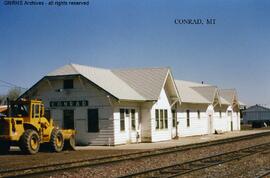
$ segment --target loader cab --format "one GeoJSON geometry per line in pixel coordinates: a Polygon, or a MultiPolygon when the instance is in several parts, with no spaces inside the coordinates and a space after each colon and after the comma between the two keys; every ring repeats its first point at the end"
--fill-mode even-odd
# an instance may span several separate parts
{"type": "Polygon", "coordinates": [[[30,109],[29,102],[17,101],[11,101],[9,107],[8,111],[8,115],[11,117],[17,117],[28,118],[30,116],[29,113],[30,109]]]}
{"type": "Polygon", "coordinates": [[[39,102],[37,102],[33,101],[32,103],[31,101],[31,118],[34,119],[39,118],[44,116],[44,105],[39,102]]]}
{"type": "Polygon", "coordinates": [[[21,100],[23,101],[15,101],[10,103],[9,115],[12,117],[18,117],[23,118],[24,122],[32,123],[33,122],[39,121],[40,118],[44,116],[44,105],[40,102],[42,101],[36,100],[25,101],[21,100]]]}
{"type": "Polygon", "coordinates": [[[30,118],[30,121],[33,121],[31,122],[39,120],[42,117],[44,117],[44,106],[41,101],[37,100],[32,100],[31,99],[29,107],[30,106],[31,108],[30,109],[31,113],[30,111],[31,114],[29,118],[30,118]]]}

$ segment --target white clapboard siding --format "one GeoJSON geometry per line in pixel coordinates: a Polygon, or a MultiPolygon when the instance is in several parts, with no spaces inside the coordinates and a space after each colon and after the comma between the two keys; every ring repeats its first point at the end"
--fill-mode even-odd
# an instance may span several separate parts
{"type": "Polygon", "coordinates": [[[114,140],[113,133],[113,127],[112,108],[110,107],[106,107],[102,108],[98,108],[99,118],[99,132],[88,132],[88,127],[87,129],[88,124],[88,120],[83,118],[87,118],[87,110],[76,110],[76,112],[81,112],[76,114],[78,115],[84,115],[83,117],[79,118],[76,119],[77,142],[81,144],[94,145],[109,145],[113,144],[114,140]]]}
{"type": "Polygon", "coordinates": [[[179,123],[178,128],[179,132],[178,132],[180,137],[188,136],[201,135],[208,134],[208,123],[209,121],[206,112],[200,112],[200,118],[198,118],[198,116],[197,112],[190,112],[190,125],[188,128],[187,123],[187,116],[186,112],[178,112],[178,119],[179,123]]]}
{"type": "Polygon", "coordinates": [[[223,127],[225,132],[227,132],[231,131],[231,117],[228,116],[227,112],[225,112],[224,117],[221,118],[224,119],[225,123],[224,122],[224,127],[223,127]]]}
{"type": "Polygon", "coordinates": [[[240,130],[240,120],[239,113],[235,112],[234,111],[232,116],[233,118],[233,130],[240,130]]]}
{"type": "Polygon", "coordinates": [[[212,130],[210,126],[210,121],[213,122],[213,118],[212,116],[212,121],[209,117],[209,115],[213,115],[213,107],[212,105],[204,104],[181,104],[177,111],[178,123],[179,121],[178,130],[179,136],[182,137],[188,136],[203,135],[208,134],[213,132],[213,128],[212,130]],[[187,110],[191,111],[190,112],[190,126],[187,126],[187,110]],[[198,111],[200,111],[200,116],[199,118],[198,111]]]}
{"type": "Polygon", "coordinates": [[[61,110],[52,110],[51,113],[51,118],[53,119],[54,123],[55,126],[61,128],[62,128],[63,124],[62,119],[63,111],[61,110]]]}
{"type": "Polygon", "coordinates": [[[220,113],[218,112],[214,112],[213,123],[213,130],[218,130],[223,132],[227,132],[228,130],[228,119],[226,113],[227,112],[221,112],[221,116],[220,118],[220,113]]]}
{"type": "Polygon", "coordinates": [[[48,82],[43,81],[38,87],[38,90],[31,95],[32,98],[39,98],[43,100],[46,108],[51,110],[51,115],[52,117],[60,127],[62,127],[63,121],[63,109],[70,109],[74,110],[74,124],[76,131],[76,142],[83,145],[106,145],[114,143],[114,138],[113,115],[112,108],[105,92],[93,85],[83,79],[79,79],[78,77],[73,78],[74,84],[74,89],[65,90],[61,92],[57,92],[56,90],[63,88],[63,79],[53,79],[48,82]],[[88,117],[87,115],[88,109],[98,109],[99,117],[99,132],[93,133],[88,133],[88,117]],[[66,100],[70,101],[75,100],[88,100],[88,107],[64,107],[50,108],[49,104],[51,100],[52,101],[64,101],[66,100]]]}

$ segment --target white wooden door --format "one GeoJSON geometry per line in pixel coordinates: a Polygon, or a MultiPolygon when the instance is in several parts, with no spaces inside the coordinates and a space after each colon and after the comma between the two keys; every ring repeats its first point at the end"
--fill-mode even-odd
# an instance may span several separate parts
{"type": "Polygon", "coordinates": [[[127,143],[131,143],[131,114],[130,109],[126,109],[125,112],[125,116],[126,130],[125,128],[126,136],[126,141],[127,143]]]}

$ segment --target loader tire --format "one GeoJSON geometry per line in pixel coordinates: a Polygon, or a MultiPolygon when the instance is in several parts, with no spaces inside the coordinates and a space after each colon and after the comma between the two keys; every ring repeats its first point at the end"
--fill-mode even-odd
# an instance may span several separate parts
{"type": "Polygon", "coordinates": [[[72,136],[67,140],[65,140],[64,149],[67,150],[75,150],[75,136],[74,135],[70,135],[72,136]]]}
{"type": "Polygon", "coordinates": [[[10,143],[6,141],[0,141],[0,154],[7,154],[9,152],[10,148],[10,143]]]}
{"type": "Polygon", "coordinates": [[[22,136],[20,141],[20,145],[19,146],[22,151],[27,154],[35,154],[39,151],[40,143],[40,139],[38,134],[35,130],[29,129],[25,131],[22,136]]]}
{"type": "Polygon", "coordinates": [[[51,133],[50,143],[50,147],[52,152],[61,152],[63,150],[64,144],[64,138],[62,132],[58,129],[56,129],[54,128],[51,133]]]}

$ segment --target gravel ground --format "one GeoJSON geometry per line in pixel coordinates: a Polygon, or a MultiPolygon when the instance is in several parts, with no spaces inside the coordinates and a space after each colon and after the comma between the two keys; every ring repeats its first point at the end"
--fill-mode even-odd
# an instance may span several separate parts
{"type": "Polygon", "coordinates": [[[182,176],[183,177],[191,178],[196,177],[204,178],[215,177],[225,178],[230,177],[249,178],[253,178],[259,176],[261,172],[265,169],[269,169],[270,167],[270,153],[266,154],[259,153],[241,159],[216,166],[211,167],[203,170],[197,171],[193,173],[188,175],[182,176]]]}
{"type": "MultiPolygon", "coordinates": [[[[93,159],[108,156],[125,154],[129,153],[138,152],[137,150],[81,150],[79,151],[64,151],[59,153],[41,152],[35,155],[25,155],[19,151],[14,151],[12,152],[8,155],[0,155],[0,171],[2,170],[18,168],[22,168],[34,166],[51,164],[77,160],[84,159],[88,159],[86,158],[93,159]]],[[[141,151],[143,150],[138,150],[141,151]]]]}
{"type": "MultiPolygon", "coordinates": [[[[51,176],[52,178],[57,177],[99,177],[97,178],[104,177],[117,177],[123,175],[134,173],[148,169],[152,169],[165,166],[168,166],[172,164],[179,163],[187,161],[201,158],[217,154],[231,151],[259,144],[269,142],[270,140],[270,136],[265,136],[267,137],[263,137],[246,141],[242,141],[234,143],[230,143],[217,146],[213,146],[205,148],[195,149],[182,152],[178,153],[172,153],[160,156],[154,156],[156,157],[138,159],[130,161],[123,161],[118,163],[108,164],[93,167],[89,168],[83,168],[71,170],[70,171],[60,172],[48,175],[40,176],[41,177],[46,177],[51,176]]],[[[206,177],[219,177],[219,171],[211,176],[212,174],[208,176],[204,171],[203,174],[206,177]]],[[[266,154],[264,159],[269,159],[270,154],[266,154]]],[[[223,171],[228,173],[228,168],[224,167],[223,171]]],[[[238,164],[234,169],[240,169],[238,164]]],[[[246,162],[250,162],[249,156],[246,161],[246,162]]],[[[198,178],[202,176],[202,174],[198,174],[198,178]]],[[[253,163],[250,163],[251,169],[253,163]]],[[[229,177],[234,177],[234,175],[230,175],[229,177]]],[[[258,160],[259,165],[259,159],[258,160]]]]}

